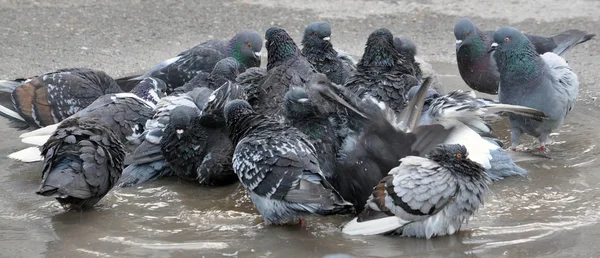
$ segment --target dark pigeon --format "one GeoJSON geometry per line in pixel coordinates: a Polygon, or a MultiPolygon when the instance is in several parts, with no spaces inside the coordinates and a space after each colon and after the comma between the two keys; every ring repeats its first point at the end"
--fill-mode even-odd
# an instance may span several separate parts
{"type": "Polygon", "coordinates": [[[339,55],[337,51],[333,47],[331,41],[331,28],[329,24],[324,22],[315,22],[308,25],[305,30],[302,41],[303,48],[302,53],[306,58],[315,68],[318,72],[326,74],[329,79],[334,83],[343,85],[356,69],[356,65],[349,59],[339,55]]]}
{"type": "Polygon", "coordinates": [[[495,32],[493,38],[495,42],[491,44],[494,59],[497,64],[500,75],[499,101],[504,104],[519,105],[536,109],[541,111],[549,118],[541,121],[519,115],[509,114],[509,119],[511,126],[511,148],[515,149],[520,140],[522,133],[528,134],[537,138],[541,145],[540,150],[545,151],[549,134],[560,126],[577,101],[579,86],[578,78],[563,58],[552,52],[547,52],[540,56],[535,50],[534,46],[525,35],[515,28],[507,27],[502,27],[495,32]]]}
{"type": "MultiPolygon", "coordinates": [[[[409,155],[424,155],[436,145],[444,142],[454,128],[445,129],[442,125],[421,126],[416,128],[424,97],[417,97],[412,99],[408,106],[400,116],[396,116],[396,112],[385,106],[381,107],[371,98],[362,99],[345,89],[329,82],[324,78],[313,82],[317,85],[311,85],[311,88],[316,88],[326,98],[337,103],[346,110],[345,113],[356,113],[358,116],[347,116],[349,120],[362,119],[362,121],[351,123],[362,125],[357,128],[349,128],[355,132],[346,136],[338,154],[338,161],[335,172],[331,180],[332,184],[346,200],[354,204],[356,211],[359,212],[363,209],[367,199],[373,188],[390,170],[398,165],[400,159],[409,155]],[[405,126],[401,128],[400,121],[405,121],[405,126]]],[[[426,79],[422,87],[427,89],[431,83],[431,79],[426,79]]],[[[421,91],[418,96],[424,96],[427,91],[421,91]]]]}
{"type": "MultiPolygon", "coordinates": [[[[461,76],[467,85],[471,88],[477,91],[489,94],[497,94],[500,80],[496,65],[489,52],[493,41],[493,35],[494,31],[483,31],[476,27],[474,23],[468,18],[462,18],[455,24],[454,33],[456,40],[456,52],[458,68],[461,76]]],[[[572,29],[550,37],[547,37],[525,34],[527,38],[531,41],[536,52],[541,55],[547,52],[553,52],[559,55],[563,55],[570,49],[578,44],[583,43],[593,38],[596,34],[589,34],[584,31],[572,29]]]]}
{"type": "Polygon", "coordinates": [[[185,180],[198,182],[202,185],[225,185],[233,183],[238,180],[233,170],[231,158],[233,154],[234,148],[228,134],[223,113],[224,104],[233,99],[245,99],[245,94],[241,86],[234,83],[228,83],[213,92],[209,98],[203,110],[185,106],[176,107],[171,113],[169,124],[165,128],[161,143],[162,153],[176,176],[185,180]]]}
{"type": "Polygon", "coordinates": [[[145,182],[155,180],[172,175],[172,171],[166,159],[162,154],[161,146],[161,142],[165,129],[169,123],[172,110],[180,106],[185,106],[197,109],[202,109],[211,95],[213,91],[204,87],[200,87],[186,93],[176,94],[170,95],[160,100],[155,109],[153,117],[146,122],[145,126],[145,130],[140,138],[142,142],[132,153],[128,153],[125,159],[125,165],[128,165],[123,171],[121,178],[118,182],[118,186],[123,187],[129,187],[141,184],[145,182]]]}
{"type": "Polygon", "coordinates": [[[239,64],[239,72],[244,72],[247,68],[260,66],[260,52],[262,48],[262,39],[256,30],[245,30],[234,35],[231,39],[226,41],[218,40],[209,40],[190,49],[182,52],[175,57],[164,61],[153,67],[143,75],[132,78],[124,78],[117,81],[121,84],[127,84],[131,81],[140,80],[147,77],[153,77],[161,79],[167,84],[169,93],[194,78],[198,73],[203,72],[210,73],[218,61],[228,57],[234,57],[239,64]]]}
{"type": "Polygon", "coordinates": [[[314,89],[301,87],[292,87],[286,94],[284,100],[284,113],[286,123],[296,128],[307,136],[308,139],[315,148],[321,170],[328,180],[332,178],[335,171],[335,167],[337,162],[337,154],[341,146],[341,141],[336,132],[336,126],[334,120],[331,119],[335,114],[336,109],[328,102],[316,93],[308,94],[315,91],[314,89]]]}
{"type": "Polygon", "coordinates": [[[312,75],[316,72],[314,68],[305,58],[293,40],[286,31],[278,27],[272,27],[267,30],[265,35],[268,54],[267,73],[257,85],[257,89],[248,89],[250,96],[256,101],[251,101],[256,112],[269,116],[282,116],[283,99],[286,92],[292,87],[303,87],[310,79],[312,75]]]}
{"type": "MultiPolygon", "coordinates": [[[[84,68],[75,68],[71,69],[64,69],[34,77],[25,80],[15,81],[7,88],[2,88],[3,91],[11,93],[12,103],[4,103],[1,109],[3,115],[15,120],[21,121],[26,126],[21,126],[21,128],[31,127],[35,128],[42,127],[57,123],[76,113],[80,110],[86,107],[102,95],[122,92],[122,91],[111,76],[101,71],[84,68]]],[[[8,84],[5,80],[2,84],[6,85],[8,84]]]]}
{"type": "Polygon", "coordinates": [[[249,194],[254,204],[264,219],[266,224],[283,224],[312,214],[327,215],[347,213],[353,211],[352,205],[346,202],[325,178],[320,168],[315,148],[310,142],[307,137],[295,128],[284,125],[270,118],[255,112],[247,102],[242,100],[233,100],[225,106],[225,116],[231,139],[235,147],[233,158],[233,167],[242,184],[249,194]]]}
{"type": "Polygon", "coordinates": [[[175,89],[174,92],[179,93],[184,93],[192,90],[198,87],[205,87],[210,89],[215,90],[224,84],[229,81],[235,81],[239,74],[239,64],[233,57],[229,57],[219,61],[210,73],[201,72],[192,79],[180,87],[175,89]]]}
{"type": "Polygon", "coordinates": [[[102,199],[115,184],[119,177],[123,168],[123,161],[125,153],[123,145],[117,136],[110,130],[94,119],[74,117],[62,122],[56,131],[42,148],[42,153],[44,157],[43,175],[40,188],[35,192],[40,195],[54,197],[62,206],[70,210],[83,210],[91,208],[102,199]]]}
{"type": "Polygon", "coordinates": [[[260,100],[261,95],[259,91],[262,81],[267,74],[267,69],[263,67],[253,67],[248,69],[243,73],[239,74],[236,79],[236,82],[243,87],[247,95],[247,101],[253,106],[257,106],[261,104],[257,102],[260,100]]]}
{"type": "Polygon", "coordinates": [[[410,61],[396,51],[392,34],[388,29],[383,28],[375,31],[369,36],[363,56],[358,64],[356,73],[346,82],[345,86],[361,98],[369,96],[374,98],[378,101],[383,102],[393,110],[397,112],[402,111],[407,103],[406,94],[410,88],[419,84],[420,73],[420,69],[416,63],[410,61]]]}
{"type": "Polygon", "coordinates": [[[373,190],[363,211],[354,219],[342,227],[342,232],[351,235],[369,235],[390,233],[404,237],[431,238],[437,236],[451,235],[460,230],[462,226],[484,203],[484,198],[488,189],[489,178],[483,167],[469,159],[466,148],[458,144],[445,144],[437,147],[428,153],[426,157],[410,156],[402,158],[399,164],[388,173],[373,190]]]}

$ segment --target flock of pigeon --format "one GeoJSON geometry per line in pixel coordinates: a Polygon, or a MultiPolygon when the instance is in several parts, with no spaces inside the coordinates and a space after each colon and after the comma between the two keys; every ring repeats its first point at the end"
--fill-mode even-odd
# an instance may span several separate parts
{"type": "Polygon", "coordinates": [[[466,17],[455,25],[457,63],[462,77],[473,90],[499,95],[499,101],[474,97],[474,92],[457,90],[444,95],[431,88],[431,78],[424,78],[419,63],[415,60],[416,48],[410,39],[394,36],[385,28],[375,30],[368,37],[362,58],[357,63],[351,56],[332,47],[330,25],[323,22],[311,23],[304,32],[301,50],[284,29],[272,26],[265,33],[268,62],[265,68],[260,67],[263,40],[255,30],[240,31],[228,41],[209,40],[155,66],[143,75],[114,79],[102,71],[85,68],[64,69],[30,78],[0,82],[1,92],[9,96],[0,107],[0,111],[17,129],[39,128],[21,135],[23,142],[36,145],[8,156],[26,162],[43,161],[42,182],[37,194],[54,197],[66,209],[80,210],[92,208],[115,186],[128,187],[169,176],[197,182],[208,187],[240,182],[267,224],[304,223],[303,218],[310,215],[357,214],[355,218],[342,227],[342,233],[354,235],[390,234],[426,238],[454,234],[483,203],[489,184],[505,177],[526,174],[511,158],[523,133],[537,137],[544,152],[549,134],[559,126],[576,102],[579,84],[577,76],[560,55],[595,35],[572,29],[552,37],[525,35],[515,28],[503,27],[495,31],[481,31],[466,17]],[[511,150],[505,151],[488,124],[507,113],[511,127],[511,150]]]}

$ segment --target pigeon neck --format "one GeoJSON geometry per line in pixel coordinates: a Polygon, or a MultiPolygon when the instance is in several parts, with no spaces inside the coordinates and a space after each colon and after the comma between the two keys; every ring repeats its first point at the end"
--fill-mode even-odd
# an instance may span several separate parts
{"type": "Polygon", "coordinates": [[[472,62],[480,59],[484,57],[489,57],[488,51],[490,47],[491,43],[485,39],[485,34],[478,31],[476,36],[472,39],[469,45],[464,46],[460,48],[457,54],[457,58],[459,62],[463,62],[468,61],[472,62]]]}
{"type": "Polygon", "coordinates": [[[542,72],[543,61],[535,51],[528,41],[526,45],[518,46],[509,51],[499,52],[494,54],[498,69],[500,73],[500,79],[501,85],[505,85],[518,87],[522,87],[522,85],[528,85],[530,81],[540,76],[542,72]],[[519,82],[517,83],[511,83],[513,82],[519,82]]]}
{"type": "Polygon", "coordinates": [[[357,67],[373,67],[371,66],[380,67],[392,67],[396,64],[394,63],[399,59],[398,55],[399,55],[393,46],[387,46],[375,45],[366,48],[362,58],[357,65],[357,67]]]}
{"type": "Polygon", "coordinates": [[[302,53],[308,60],[312,62],[317,61],[323,61],[328,59],[331,60],[336,58],[338,53],[333,48],[331,44],[327,42],[324,42],[320,44],[308,44],[302,49],[302,53]]]}
{"type": "Polygon", "coordinates": [[[269,70],[280,65],[289,59],[298,55],[299,54],[299,50],[296,45],[292,42],[283,42],[281,43],[272,43],[268,49],[268,57],[267,70],[269,70]]]}
{"type": "Polygon", "coordinates": [[[281,127],[279,123],[272,121],[268,119],[264,116],[260,114],[256,113],[250,113],[252,114],[247,114],[242,117],[235,119],[232,121],[227,121],[228,125],[230,138],[232,141],[233,146],[236,146],[239,142],[241,140],[255,131],[258,130],[264,129],[272,131],[277,129],[281,127]]]}

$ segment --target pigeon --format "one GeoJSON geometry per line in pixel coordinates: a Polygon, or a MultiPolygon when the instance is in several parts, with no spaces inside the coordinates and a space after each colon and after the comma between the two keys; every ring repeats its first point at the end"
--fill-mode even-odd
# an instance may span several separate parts
{"type": "Polygon", "coordinates": [[[187,82],[182,86],[174,90],[174,92],[179,93],[184,93],[192,90],[198,87],[206,87],[212,90],[215,90],[224,84],[229,81],[235,81],[239,73],[239,63],[232,57],[228,57],[223,59],[218,62],[210,73],[201,72],[196,75],[193,79],[187,82]]]}
{"type": "Polygon", "coordinates": [[[419,97],[413,98],[405,110],[398,117],[395,111],[369,97],[362,99],[352,93],[347,89],[331,83],[325,78],[314,80],[314,84],[310,86],[320,92],[325,98],[340,104],[345,109],[345,113],[355,113],[357,116],[347,116],[351,120],[360,119],[364,120],[353,124],[363,125],[356,128],[351,128],[354,132],[345,137],[338,153],[338,162],[331,180],[332,185],[339,191],[343,198],[353,204],[357,212],[361,212],[373,188],[390,170],[398,165],[400,159],[409,155],[423,155],[447,138],[453,129],[451,128],[445,129],[442,125],[421,126],[416,128],[417,117],[420,113],[423,99],[427,89],[431,83],[432,79],[426,79],[421,87],[425,89],[419,93],[419,97]],[[400,121],[405,121],[402,127],[400,121]]]}
{"type": "Polygon", "coordinates": [[[73,68],[69,69],[63,69],[27,79],[21,79],[14,81],[0,81],[0,91],[10,92],[12,103],[3,104],[0,108],[0,113],[14,121],[21,121],[21,126],[15,125],[23,129],[30,127],[36,128],[46,126],[60,122],[80,110],[86,107],[102,95],[122,92],[112,77],[101,71],[84,68],[73,68]]]}
{"type": "MultiPolygon", "coordinates": [[[[334,114],[335,110],[330,104],[316,94],[309,95],[309,91],[314,91],[310,88],[300,87],[293,87],[288,90],[284,97],[284,115],[286,123],[296,128],[307,136],[308,139],[315,148],[319,164],[322,172],[328,180],[332,179],[337,161],[337,154],[341,145],[341,139],[337,136],[335,123],[331,118],[334,114]]],[[[326,76],[323,73],[318,75],[326,76]]]]}
{"type": "Polygon", "coordinates": [[[348,79],[345,85],[352,92],[362,98],[369,96],[383,102],[393,110],[400,113],[407,103],[406,94],[410,88],[419,84],[419,75],[420,69],[416,63],[410,61],[405,57],[399,54],[395,49],[393,35],[389,30],[383,28],[374,31],[368,38],[364,54],[357,66],[356,73],[348,79]]]}
{"type": "Polygon", "coordinates": [[[512,27],[502,27],[495,32],[493,37],[494,41],[491,45],[491,50],[500,74],[499,101],[504,104],[520,105],[540,110],[549,117],[541,121],[514,114],[508,114],[511,127],[511,147],[514,151],[519,142],[523,132],[537,138],[541,145],[540,150],[545,151],[549,134],[560,126],[567,115],[576,103],[579,89],[579,83],[578,78],[563,58],[552,52],[545,53],[540,56],[535,50],[534,46],[524,34],[512,27]]]}
{"type": "MultiPolygon", "coordinates": [[[[496,181],[509,176],[526,176],[527,171],[518,166],[504,150],[501,142],[492,135],[492,131],[487,122],[498,119],[501,113],[519,114],[540,121],[547,118],[545,114],[538,110],[521,106],[503,104],[493,100],[476,97],[473,91],[466,92],[458,90],[442,95],[430,88],[425,98],[423,110],[420,118],[419,125],[439,124],[455,128],[454,132],[443,142],[447,144],[461,144],[466,147],[470,155],[470,159],[484,167],[492,180],[496,181]]],[[[410,90],[408,95],[410,100],[416,94],[417,86],[410,90]]]]}
{"type": "Polygon", "coordinates": [[[55,197],[58,202],[67,210],[83,210],[91,208],[102,199],[115,184],[119,177],[123,168],[123,161],[125,154],[123,144],[111,130],[94,119],[83,117],[72,117],[62,122],[56,131],[42,147],[42,152],[44,156],[43,175],[40,188],[35,192],[39,195],[55,197]]]}
{"type": "Polygon", "coordinates": [[[303,87],[317,71],[314,68],[305,58],[293,40],[284,29],[277,27],[272,27],[265,32],[266,46],[268,53],[267,74],[263,76],[259,83],[255,84],[256,89],[250,89],[243,85],[247,90],[249,97],[251,96],[254,110],[259,113],[269,116],[283,117],[283,99],[286,92],[292,87],[303,87]]]}
{"type": "MultiPolygon", "coordinates": [[[[489,52],[493,39],[494,31],[483,31],[477,28],[473,22],[467,18],[462,18],[456,24],[454,28],[454,34],[456,38],[456,52],[458,68],[461,76],[467,85],[471,88],[477,91],[493,95],[497,94],[500,81],[500,75],[498,74],[496,65],[489,52]]],[[[593,38],[596,34],[589,34],[583,31],[572,29],[550,37],[546,37],[533,35],[525,35],[532,43],[535,51],[540,55],[549,52],[553,52],[558,55],[562,55],[578,44],[583,43],[593,38]]]]}
{"type": "Polygon", "coordinates": [[[374,188],[363,211],[354,219],[342,227],[343,234],[356,235],[393,234],[405,237],[430,238],[437,236],[451,235],[459,231],[463,223],[477,211],[484,203],[484,198],[488,189],[489,178],[484,168],[469,159],[469,154],[464,146],[457,144],[443,144],[430,151],[425,157],[409,156],[402,158],[399,165],[391,170],[374,188]]]}
{"type": "Polygon", "coordinates": [[[164,156],[169,163],[172,170],[179,178],[190,181],[196,181],[203,185],[225,185],[233,183],[238,180],[232,166],[233,145],[229,138],[223,114],[223,106],[232,99],[245,99],[245,93],[240,85],[233,83],[227,83],[212,93],[202,111],[196,108],[185,106],[177,107],[171,111],[170,120],[164,131],[161,143],[161,149],[164,156]]]}
{"type": "Polygon", "coordinates": [[[202,109],[211,95],[213,91],[205,87],[200,87],[186,93],[174,94],[168,96],[161,99],[154,110],[154,114],[152,118],[146,121],[145,130],[140,137],[141,142],[134,151],[126,155],[124,163],[127,167],[123,171],[121,177],[116,184],[121,187],[129,187],[137,185],[164,177],[172,175],[172,171],[167,161],[162,153],[161,142],[166,127],[169,123],[172,110],[180,106],[185,106],[197,109],[202,109]]]}
{"type": "Polygon", "coordinates": [[[315,148],[303,133],[294,128],[280,123],[271,118],[255,112],[247,101],[240,100],[232,100],[225,106],[224,113],[230,137],[235,147],[233,158],[233,168],[241,183],[247,191],[255,206],[262,216],[266,224],[285,224],[298,219],[303,223],[302,218],[312,214],[324,215],[341,214],[353,212],[353,206],[344,200],[325,178],[320,168],[315,148]]]}
{"type": "Polygon", "coordinates": [[[301,44],[303,44],[302,53],[306,58],[315,68],[318,72],[326,74],[332,82],[343,85],[346,81],[356,69],[356,65],[349,59],[344,56],[340,56],[331,43],[331,28],[329,24],[325,22],[315,22],[308,25],[305,30],[301,44]]]}
{"type": "Polygon", "coordinates": [[[245,30],[236,34],[229,41],[215,40],[209,40],[192,48],[182,52],[175,57],[166,60],[153,67],[143,75],[132,78],[125,78],[118,80],[120,84],[127,84],[131,81],[140,80],[149,77],[153,77],[161,79],[167,84],[168,88],[167,93],[171,93],[174,89],[184,85],[187,82],[194,78],[198,73],[203,72],[210,73],[218,61],[228,57],[233,57],[239,64],[239,72],[244,72],[247,68],[260,66],[260,54],[262,47],[262,39],[256,30],[245,30]]]}

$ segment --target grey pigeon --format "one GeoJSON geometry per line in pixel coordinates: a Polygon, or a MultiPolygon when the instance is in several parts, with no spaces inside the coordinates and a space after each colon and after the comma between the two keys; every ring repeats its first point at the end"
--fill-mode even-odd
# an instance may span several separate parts
{"type": "Polygon", "coordinates": [[[1,85],[9,87],[2,87],[1,90],[11,94],[12,103],[4,103],[0,109],[0,113],[9,118],[20,121],[28,126],[33,128],[42,127],[57,123],[76,113],[80,110],[86,107],[102,95],[123,92],[111,76],[101,71],[84,68],[73,68],[71,69],[63,69],[26,79],[21,79],[14,81],[2,81],[1,85]]]}
{"type": "Polygon", "coordinates": [[[161,147],[163,155],[169,163],[175,175],[185,180],[198,182],[203,185],[224,185],[233,183],[238,180],[232,166],[233,145],[229,138],[223,114],[223,109],[226,103],[234,99],[246,99],[245,93],[239,84],[232,83],[226,83],[211,94],[203,110],[186,106],[177,107],[171,112],[169,124],[165,128],[161,143],[161,147]]]}
{"type": "Polygon", "coordinates": [[[42,153],[44,157],[43,175],[40,188],[35,192],[40,195],[54,197],[62,206],[70,210],[82,210],[91,208],[105,196],[118,180],[123,168],[124,148],[121,142],[113,132],[94,119],[74,117],[62,122],[56,131],[42,148],[42,153]]]}
{"type": "Polygon", "coordinates": [[[402,55],[407,58],[408,58],[414,62],[414,58],[417,54],[417,50],[416,46],[413,41],[406,37],[402,36],[396,36],[398,37],[394,37],[394,45],[397,51],[402,55]]]}
{"type": "MultiPolygon", "coordinates": [[[[510,113],[523,115],[539,121],[547,118],[541,111],[521,106],[502,104],[490,99],[476,98],[473,91],[465,92],[457,90],[442,96],[431,88],[426,97],[422,115],[418,125],[440,124],[455,129],[443,143],[450,144],[461,144],[466,147],[470,155],[470,159],[485,168],[492,180],[499,180],[507,176],[524,175],[528,172],[519,167],[503,149],[501,143],[492,135],[492,131],[487,122],[498,119],[500,113],[510,113]]],[[[419,88],[415,87],[409,91],[409,99],[417,89],[419,88]]]]}
{"type": "Polygon", "coordinates": [[[437,147],[428,153],[426,157],[410,156],[401,159],[400,164],[388,173],[373,190],[364,210],[354,219],[342,227],[342,232],[351,235],[369,235],[390,233],[407,237],[429,238],[437,236],[451,235],[459,231],[463,223],[469,219],[483,204],[488,188],[489,178],[483,167],[469,159],[467,151],[464,146],[456,144],[445,144],[437,147]]]}
{"type": "Polygon", "coordinates": [[[224,84],[229,81],[235,81],[239,73],[239,64],[233,57],[229,57],[219,61],[210,73],[201,72],[196,75],[193,79],[187,82],[182,86],[175,89],[174,92],[179,93],[184,93],[192,90],[198,87],[206,87],[212,90],[215,90],[224,84]]]}
{"type": "MultiPolygon", "coordinates": [[[[494,31],[483,31],[476,27],[474,23],[468,18],[462,18],[456,24],[454,30],[454,34],[456,38],[456,52],[458,68],[461,76],[467,85],[472,89],[489,94],[497,94],[500,81],[500,77],[497,71],[496,65],[492,58],[489,51],[493,42],[493,35],[494,31]]],[[[540,55],[549,52],[553,52],[558,55],[562,55],[578,44],[583,43],[593,38],[596,34],[589,34],[584,31],[572,29],[562,32],[554,36],[548,37],[524,34],[532,43],[535,51],[540,55]]]]}
{"type": "Polygon", "coordinates": [[[161,142],[165,129],[169,123],[172,110],[180,106],[185,106],[197,109],[202,109],[211,95],[213,91],[204,87],[200,87],[186,93],[175,94],[162,98],[156,106],[153,117],[147,121],[144,128],[145,130],[140,137],[142,141],[133,152],[127,154],[125,161],[126,168],[124,169],[121,177],[118,182],[118,186],[123,187],[129,187],[141,184],[145,182],[155,180],[163,177],[172,175],[172,171],[166,159],[162,154],[160,141],[161,142]]]}
{"type": "Polygon", "coordinates": [[[308,25],[305,30],[302,41],[302,53],[306,58],[315,68],[318,72],[323,73],[334,83],[343,85],[356,69],[356,65],[344,55],[339,55],[337,51],[333,48],[331,41],[331,28],[329,24],[325,22],[315,22],[308,25]]]}
{"type": "Polygon", "coordinates": [[[233,100],[226,105],[224,112],[231,139],[235,147],[233,158],[233,168],[257,209],[263,217],[266,224],[284,224],[312,214],[327,215],[348,213],[353,211],[352,204],[346,202],[325,178],[320,168],[315,149],[306,136],[295,128],[284,125],[266,116],[255,112],[247,102],[242,100],[233,100]]]}
{"type": "Polygon", "coordinates": [[[267,74],[265,74],[258,84],[252,84],[258,87],[255,90],[245,87],[248,93],[251,102],[255,111],[264,115],[282,117],[283,110],[282,106],[285,93],[292,87],[302,87],[309,81],[311,77],[316,71],[312,65],[305,58],[293,40],[284,29],[277,27],[272,27],[265,32],[266,46],[268,53],[267,74]]]}
{"type": "Polygon", "coordinates": [[[416,63],[410,61],[395,50],[392,32],[384,28],[374,31],[368,38],[363,56],[357,65],[357,69],[355,74],[347,80],[345,86],[360,97],[370,96],[379,101],[383,102],[395,111],[399,112],[407,105],[406,94],[410,88],[419,84],[420,69],[416,63]]]}
{"type": "Polygon", "coordinates": [[[220,40],[209,40],[179,54],[175,57],[164,61],[153,67],[143,75],[132,78],[124,78],[116,80],[121,84],[127,85],[131,81],[140,80],[149,77],[153,77],[161,79],[168,85],[168,94],[192,79],[201,71],[210,73],[218,61],[228,57],[234,57],[239,64],[239,72],[243,72],[247,68],[260,66],[260,52],[262,48],[262,39],[256,30],[245,30],[234,35],[231,39],[226,41],[220,40]]]}
{"type": "Polygon", "coordinates": [[[540,149],[544,151],[550,133],[561,125],[564,119],[576,103],[579,87],[578,78],[563,58],[552,52],[548,52],[540,56],[535,50],[534,46],[525,35],[515,28],[503,27],[494,32],[494,43],[492,43],[493,56],[497,64],[500,75],[499,99],[501,103],[530,107],[544,112],[549,119],[540,121],[514,114],[509,114],[509,119],[511,126],[511,148],[515,149],[520,140],[522,133],[528,134],[537,138],[541,145],[540,149]]]}

